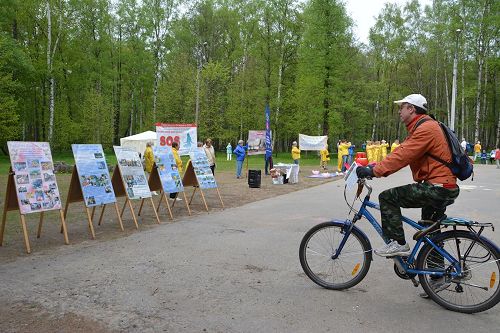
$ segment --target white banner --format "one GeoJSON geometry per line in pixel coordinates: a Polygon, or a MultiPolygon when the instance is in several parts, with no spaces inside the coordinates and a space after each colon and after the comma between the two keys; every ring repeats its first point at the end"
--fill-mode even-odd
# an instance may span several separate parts
{"type": "Polygon", "coordinates": [[[319,151],[323,149],[327,144],[328,137],[326,136],[308,136],[303,134],[299,134],[299,148],[301,151],[304,150],[319,151]]]}
{"type": "Polygon", "coordinates": [[[179,155],[188,155],[190,151],[196,149],[197,145],[197,128],[195,124],[173,124],[157,123],[156,126],[157,139],[156,144],[157,147],[167,146],[171,147],[173,142],[179,142],[179,155]]]}

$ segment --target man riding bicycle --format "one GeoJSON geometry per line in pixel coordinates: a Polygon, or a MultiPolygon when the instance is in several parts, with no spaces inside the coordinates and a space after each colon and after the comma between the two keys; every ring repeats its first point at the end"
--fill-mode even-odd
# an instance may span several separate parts
{"type": "Polygon", "coordinates": [[[391,241],[379,249],[374,250],[375,254],[386,257],[395,256],[406,256],[410,254],[410,247],[406,242],[402,222],[401,208],[422,208],[422,220],[438,221],[444,218],[447,206],[453,203],[459,194],[456,178],[448,167],[430,156],[431,155],[445,161],[451,161],[451,154],[447,140],[438,122],[434,121],[427,113],[428,109],[426,98],[419,94],[411,94],[400,100],[393,102],[400,106],[399,113],[402,122],[407,126],[408,136],[404,142],[382,161],[378,163],[373,167],[357,167],[357,174],[358,178],[375,177],[385,177],[409,165],[416,183],[396,187],[383,191],[379,196],[382,226],[384,236],[391,241]]]}

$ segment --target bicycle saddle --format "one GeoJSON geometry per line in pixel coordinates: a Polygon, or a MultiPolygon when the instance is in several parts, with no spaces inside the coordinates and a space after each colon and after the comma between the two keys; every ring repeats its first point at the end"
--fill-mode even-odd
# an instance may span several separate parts
{"type": "Polygon", "coordinates": [[[432,222],[432,224],[428,227],[424,229],[417,231],[413,236],[413,240],[418,241],[419,239],[436,230],[439,229],[441,222],[442,221],[431,221],[424,220],[418,222],[432,222]]]}

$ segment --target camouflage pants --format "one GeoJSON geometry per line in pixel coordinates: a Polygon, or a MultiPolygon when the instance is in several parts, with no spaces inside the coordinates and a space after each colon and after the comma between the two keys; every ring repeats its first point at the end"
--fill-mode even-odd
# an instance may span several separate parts
{"type": "Polygon", "coordinates": [[[379,200],[381,215],[383,233],[385,237],[398,241],[404,241],[405,239],[401,215],[401,208],[422,208],[422,220],[432,220],[437,221],[443,217],[447,206],[453,203],[459,194],[459,188],[449,189],[429,184],[424,182],[411,184],[393,188],[383,191],[379,196],[379,200]]]}

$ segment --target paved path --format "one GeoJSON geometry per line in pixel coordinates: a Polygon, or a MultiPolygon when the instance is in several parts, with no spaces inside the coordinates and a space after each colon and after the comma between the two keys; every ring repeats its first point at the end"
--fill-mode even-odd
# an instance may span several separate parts
{"type": "MultiPolygon", "coordinates": [[[[343,198],[343,182],[337,181],[309,189],[227,210],[159,226],[124,238],[106,241],[93,241],[62,247],[47,254],[35,254],[0,266],[0,304],[23,302],[37,303],[55,317],[68,312],[99,321],[111,329],[127,332],[410,332],[425,331],[454,332],[495,332],[500,326],[500,306],[481,314],[465,315],[446,311],[431,301],[418,298],[419,289],[414,288],[409,281],[400,280],[392,271],[392,261],[376,257],[365,280],[350,290],[339,292],[325,290],[312,283],[302,272],[298,258],[298,247],[303,234],[312,226],[331,217],[344,218],[347,212],[343,198]]],[[[465,182],[460,196],[448,215],[465,215],[485,221],[495,222],[500,202],[500,171],[491,166],[478,166],[474,182],[465,182]]],[[[403,170],[389,178],[373,180],[376,194],[387,187],[408,183],[410,170],[403,170]]],[[[369,234],[374,247],[381,245],[380,239],[365,225],[359,225],[369,234]]],[[[500,231],[487,235],[500,245],[500,231]]],[[[412,209],[407,216],[416,217],[418,212],[412,209]]]]}

